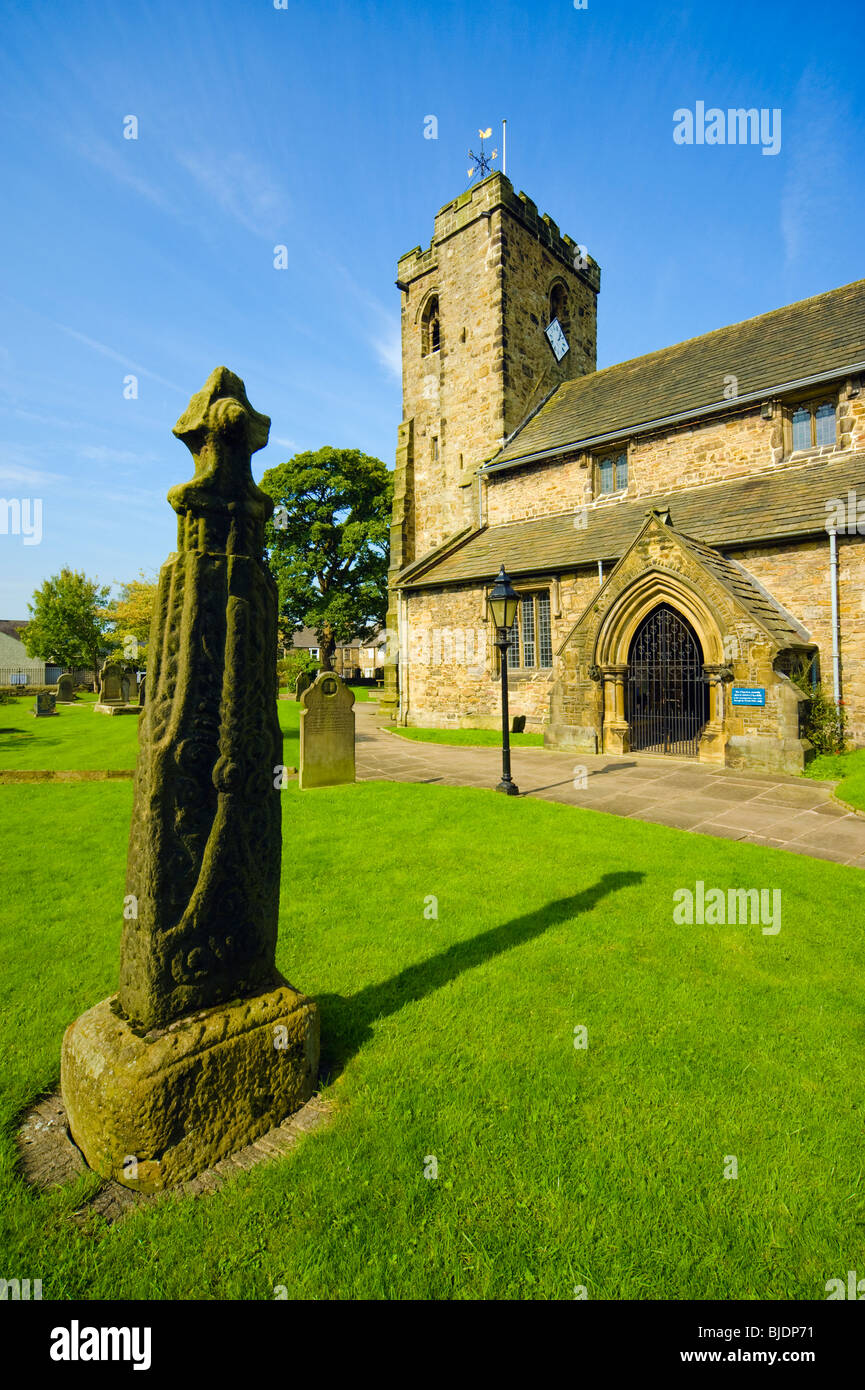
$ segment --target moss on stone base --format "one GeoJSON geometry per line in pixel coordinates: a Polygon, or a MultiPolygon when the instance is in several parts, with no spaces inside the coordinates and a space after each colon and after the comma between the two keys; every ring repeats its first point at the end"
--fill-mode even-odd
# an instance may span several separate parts
{"type": "Polygon", "coordinates": [[[167,1027],[143,1035],[121,1016],[115,997],[101,1002],[72,1023],[64,1036],[61,1066],[61,1088],[72,1135],[92,1169],[139,1191],[152,1192],[190,1178],[259,1137],[303,1105],[315,1089],[319,1056],[319,1015],[317,1005],[285,983],[275,989],[183,1018],[167,1027]]]}

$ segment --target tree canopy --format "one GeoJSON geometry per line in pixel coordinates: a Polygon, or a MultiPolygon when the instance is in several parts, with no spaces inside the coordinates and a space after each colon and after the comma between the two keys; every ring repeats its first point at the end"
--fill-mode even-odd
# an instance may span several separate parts
{"type": "Polygon", "coordinates": [[[158,583],[141,570],[138,578],[120,586],[120,596],[104,610],[103,615],[112,625],[111,636],[115,649],[127,659],[141,662],[144,658],[158,590],[158,583]]]}
{"type": "Polygon", "coordinates": [[[46,580],[33,596],[33,602],[27,606],[32,616],[21,637],[29,656],[71,668],[91,666],[96,673],[99,668],[99,659],[108,622],[104,615],[104,609],[109,593],[109,586],[101,586],[83,573],[64,568],[60,573],[46,580]]]}
{"type": "Polygon", "coordinates": [[[307,626],[317,633],[323,670],[332,670],[334,647],[357,636],[365,636],[384,623],[387,610],[387,577],[393,479],[383,461],[356,450],[324,447],[316,451],[301,453],[265,472],[259,486],[276,502],[274,518],[267,524],[266,541],[268,559],[278,587],[281,615],[296,628],[307,626]]]}

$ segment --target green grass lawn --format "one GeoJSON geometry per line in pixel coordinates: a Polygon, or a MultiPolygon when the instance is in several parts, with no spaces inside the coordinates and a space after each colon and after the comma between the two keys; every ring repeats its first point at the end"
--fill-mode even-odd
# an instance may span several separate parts
{"type": "MultiPolygon", "coordinates": [[[[57,705],[57,717],[36,719],[32,713],[34,698],[18,699],[7,705],[0,705],[0,770],[122,770],[135,768],[138,744],[138,715],[109,716],[94,711],[95,696],[83,696],[73,705],[57,705]]],[[[293,701],[277,701],[277,709],[284,737],[283,759],[287,766],[297,766],[299,761],[299,706],[293,701]]]]}
{"type": "MultiPolygon", "coordinates": [[[[475,729],[433,729],[397,726],[389,726],[390,731],[401,737],[416,741],[427,741],[440,744],[448,744],[462,746],[501,746],[502,738],[501,730],[475,729]]],[[[510,733],[510,745],[515,746],[543,746],[544,737],[541,732],[510,733]]]]}
{"type": "Polygon", "coordinates": [[[842,754],[828,754],[819,756],[806,768],[806,775],[823,780],[840,780],[835,790],[837,797],[857,809],[865,810],[865,748],[842,754]]]}
{"type": "MultiPolygon", "coordinates": [[[[865,1267],[863,934],[858,906],[865,879],[853,868],[541,801],[505,799],[490,791],[378,782],[300,794],[294,782],[282,794],[285,842],[278,966],[321,1007],[324,1090],[335,1101],[335,1117],[284,1158],[231,1180],[213,1197],[168,1199],[110,1226],[92,1213],[83,1228],[74,1215],[99,1182],[93,1175],[45,1194],[26,1187],[17,1170],[14,1132],[23,1109],[58,1086],[60,1042],[68,1022],[115,989],[132,787],[127,782],[0,786],[0,1044],[4,1061],[0,1124],[0,1261],[5,1277],[42,1278],[44,1298],[271,1298],[277,1284],[299,1299],[570,1299],[580,1283],[592,1298],[823,1299],[827,1280],[865,1267]],[[758,926],[675,925],[672,892],[699,880],[713,887],[782,888],[781,931],[766,937],[758,926]],[[588,1048],[574,1049],[574,1029],[588,1028],[588,1048]],[[738,1159],[738,1178],[723,1178],[729,1154],[738,1159]]],[[[68,760],[86,722],[116,767],[136,721],[82,711],[38,723],[34,738],[58,738],[68,760]]],[[[296,724],[298,706],[280,702],[283,725],[296,724]]]]}

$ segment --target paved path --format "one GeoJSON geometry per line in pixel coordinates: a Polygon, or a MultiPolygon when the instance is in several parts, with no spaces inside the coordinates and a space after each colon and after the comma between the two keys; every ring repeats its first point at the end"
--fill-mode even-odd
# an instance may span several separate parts
{"type": "MultiPolygon", "coordinates": [[[[616,758],[551,752],[534,746],[512,749],[512,775],[523,796],[539,797],[753,844],[758,844],[865,868],[865,818],[848,811],[832,798],[832,784],[786,776],[715,769],[678,759],[637,755],[616,758]],[[586,787],[573,786],[576,767],[586,768],[586,787]]],[[[494,787],[500,778],[501,749],[413,742],[386,731],[374,702],[356,703],[357,769],[359,780],[380,779],[459,786],[494,787]]]]}

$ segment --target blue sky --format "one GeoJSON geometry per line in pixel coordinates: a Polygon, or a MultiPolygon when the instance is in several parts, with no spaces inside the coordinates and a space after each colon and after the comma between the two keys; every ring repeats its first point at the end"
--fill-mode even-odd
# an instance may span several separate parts
{"type": "Polygon", "coordinates": [[[25,617],[34,588],[66,564],[113,584],[156,569],[175,545],[175,523],[164,494],[191,474],[191,457],[169,431],[191,395],[222,362],[244,378],[252,405],[272,417],[271,444],[254,459],[255,475],[298,450],[328,444],[358,447],[392,464],[399,416],[397,257],[430,237],[436,209],[462,190],[478,128],[508,120],[508,176],[602,265],[598,366],[608,365],[863,277],[865,208],[861,181],[865,85],[856,46],[862,9],[855,3],[656,4],[592,0],[580,11],[568,0],[341,3],[330,0],[223,0],[120,4],[7,2],[0,18],[0,113],[4,207],[0,232],[0,497],[42,500],[42,540],[0,534],[0,617],[25,617]],[[781,109],[782,145],[774,157],[753,146],[680,146],[672,141],[675,109],[708,106],[781,109]],[[138,376],[138,399],[123,399],[124,377],[138,376]],[[273,269],[276,244],[288,247],[288,269],[273,269]],[[138,118],[138,140],[122,138],[127,115],[138,118]],[[424,119],[438,119],[438,140],[424,139],[424,119]]]}

